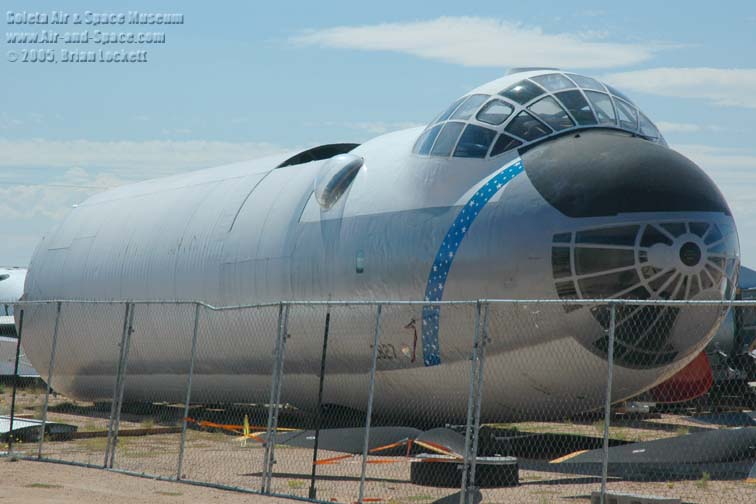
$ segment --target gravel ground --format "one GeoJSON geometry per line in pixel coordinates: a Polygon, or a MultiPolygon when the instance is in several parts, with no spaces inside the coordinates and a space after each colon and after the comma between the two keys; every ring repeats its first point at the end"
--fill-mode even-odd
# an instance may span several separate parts
{"type": "Polygon", "coordinates": [[[156,504],[173,504],[187,502],[221,502],[229,504],[246,503],[270,504],[290,501],[279,498],[267,497],[148,479],[98,470],[48,463],[25,461],[11,462],[7,459],[0,459],[0,476],[3,482],[0,492],[0,502],[26,504],[33,503],[78,504],[139,504],[143,503],[156,504]]]}
{"type": "MultiPolygon", "coordinates": [[[[272,498],[141,478],[105,471],[58,464],[0,459],[0,476],[3,482],[0,503],[9,502],[116,503],[208,501],[219,499],[229,502],[288,502],[280,498],[272,498]]],[[[263,454],[261,445],[249,439],[245,445],[236,436],[225,433],[189,430],[187,437],[182,478],[253,489],[259,489],[263,454]]],[[[588,503],[591,492],[599,489],[599,479],[587,476],[520,469],[520,484],[517,488],[483,489],[484,503],[588,503]]],[[[683,502],[704,504],[711,503],[756,504],[756,484],[739,481],[709,481],[704,478],[697,481],[645,482],[609,481],[609,491],[683,498],[683,502]]],[[[371,457],[372,463],[368,465],[364,496],[374,502],[393,504],[429,504],[458,490],[419,486],[408,483],[411,459],[400,457],[371,457]]],[[[175,478],[180,434],[162,433],[148,436],[120,437],[115,462],[116,468],[175,478]]],[[[312,455],[310,450],[280,446],[276,450],[275,476],[271,486],[275,493],[308,497],[312,455]]],[[[353,457],[331,464],[318,465],[317,498],[328,501],[350,503],[357,500],[360,471],[360,457],[353,457]]],[[[683,435],[703,428],[678,416],[665,414],[659,419],[617,421],[611,428],[612,438],[636,441],[683,435]]],[[[62,396],[51,399],[50,420],[76,424],[82,432],[104,432],[110,410],[85,402],[69,401],[62,396]]],[[[101,466],[104,459],[105,437],[45,442],[44,457],[101,466]]],[[[599,421],[577,422],[528,422],[500,425],[523,432],[572,433],[596,437],[603,431],[603,423],[599,421]]],[[[152,415],[125,412],[120,427],[129,429],[179,425],[182,409],[169,406],[156,407],[152,415]]],[[[44,393],[38,389],[27,389],[19,393],[19,411],[33,417],[39,415],[44,393]]],[[[37,445],[20,443],[15,448],[21,455],[36,456],[37,445]]],[[[7,406],[10,391],[6,388],[0,395],[0,407],[7,406]]],[[[337,457],[344,454],[320,450],[319,459],[337,457]]]]}

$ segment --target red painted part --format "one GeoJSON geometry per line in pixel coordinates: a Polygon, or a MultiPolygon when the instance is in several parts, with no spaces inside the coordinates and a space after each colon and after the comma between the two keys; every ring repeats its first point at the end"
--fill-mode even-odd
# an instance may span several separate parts
{"type": "Polygon", "coordinates": [[[713,374],[707,356],[702,352],[692,361],[685,367],[676,374],[664,382],[651,389],[650,393],[654,401],[661,403],[673,403],[682,402],[694,399],[708,392],[713,383],[713,374]]]}

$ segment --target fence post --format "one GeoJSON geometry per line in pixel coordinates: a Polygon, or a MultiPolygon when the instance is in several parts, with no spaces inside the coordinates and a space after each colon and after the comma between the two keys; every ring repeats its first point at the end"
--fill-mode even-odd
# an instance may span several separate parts
{"type": "MultiPolygon", "coordinates": [[[[486,302],[483,306],[483,312],[481,326],[479,333],[479,343],[478,358],[479,362],[477,374],[475,397],[476,404],[475,407],[472,444],[472,456],[468,481],[468,487],[471,491],[476,488],[475,484],[477,457],[479,440],[480,422],[484,376],[485,353],[487,341],[487,321],[488,317],[489,303],[486,302]]],[[[468,504],[472,502],[468,497],[468,504]]]]}
{"type": "Polygon", "coordinates": [[[180,439],[180,445],[178,457],[176,479],[177,481],[181,479],[182,468],[185,446],[186,436],[187,420],[191,398],[193,372],[195,363],[198,330],[198,326],[200,310],[200,304],[196,302],[195,307],[194,323],[192,337],[191,352],[186,392],[182,422],[182,427],[180,439]]]}
{"type": "Polygon", "coordinates": [[[460,500],[460,504],[467,504],[470,491],[468,475],[470,468],[470,456],[475,457],[476,454],[472,453],[472,443],[474,416],[476,408],[475,402],[477,377],[479,364],[478,353],[481,336],[481,302],[477,301],[476,308],[475,323],[472,348],[470,359],[471,363],[469,384],[468,403],[465,433],[464,459],[461,479],[460,500]]]}
{"type": "Polygon", "coordinates": [[[360,484],[359,487],[358,504],[363,504],[364,494],[364,485],[365,481],[371,422],[372,410],[374,394],[375,379],[377,363],[378,347],[380,336],[380,322],[382,310],[382,305],[378,304],[376,311],[376,315],[374,335],[372,349],[371,363],[368,394],[368,401],[366,415],[361,468],[360,484]]]}
{"type": "Polygon", "coordinates": [[[56,303],[56,316],[54,324],[53,336],[51,346],[51,350],[46,387],[46,391],[43,408],[42,417],[42,423],[40,427],[38,453],[38,459],[41,459],[42,455],[45,431],[48,411],[49,399],[49,395],[52,388],[51,383],[55,361],[60,318],[62,306],[60,301],[56,303]]]}
{"type": "Polygon", "coordinates": [[[326,314],[320,366],[319,386],[316,419],[315,435],[312,462],[311,478],[309,491],[308,495],[310,499],[316,499],[317,493],[315,483],[317,464],[316,465],[319,445],[319,437],[322,424],[322,404],[324,385],[325,368],[326,364],[328,340],[330,327],[330,305],[328,305],[326,314]]]}
{"type": "Polygon", "coordinates": [[[114,407],[112,409],[112,428],[109,432],[110,443],[109,460],[106,458],[106,468],[112,468],[114,463],[116,448],[118,439],[118,435],[125,383],[126,371],[130,346],[130,339],[133,332],[133,321],[135,309],[135,304],[130,302],[130,309],[127,319],[126,330],[124,334],[124,338],[122,352],[122,360],[120,365],[116,383],[117,383],[118,389],[116,394],[114,407]]]}
{"type": "Polygon", "coordinates": [[[12,396],[8,437],[8,451],[11,456],[13,455],[13,431],[15,412],[15,408],[18,380],[18,373],[22,335],[23,333],[23,328],[24,310],[21,308],[19,318],[19,328],[17,336],[17,345],[15,357],[14,373],[13,377],[12,396]]]}
{"type": "Polygon", "coordinates": [[[270,493],[273,468],[275,461],[275,439],[277,428],[281,387],[281,382],[283,373],[286,338],[287,340],[288,321],[290,306],[288,303],[281,303],[279,310],[279,321],[276,345],[274,366],[272,375],[270,400],[266,433],[266,438],[261,493],[270,493]]]}
{"type": "Polygon", "coordinates": [[[125,305],[125,313],[123,322],[122,335],[119,345],[119,353],[112,397],[111,408],[108,425],[108,431],[106,443],[106,447],[103,467],[107,468],[109,459],[113,432],[113,426],[119,387],[119,383],[121,376],[121,368],[123,364],[123,356],[125,348],[126,335],[128,330],[129,320],[129,316],[131,309],[131,304],[127,302],[125,305]]]}
{"type": "Polygon", "coordinates": [[[606,394],[604,410],[603,454],[602,461],[602,469],[600,499],[600,504],[605,504],[606,500],[606,487],[608,475],[609,441],[609,430],[611,415],[611,402],[613,375],[614,359],[614,348],[616,317],[616,304],[611,301],[609,305],[610,313],[610,319],[608,340],[607,361],[607,379],[606,394]]]}

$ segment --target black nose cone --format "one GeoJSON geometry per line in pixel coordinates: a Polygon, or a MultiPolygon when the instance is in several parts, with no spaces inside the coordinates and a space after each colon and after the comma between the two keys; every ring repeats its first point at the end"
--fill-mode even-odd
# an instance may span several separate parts
{"type": "Polygon", "coordinates": [[[576,218],[606,216],[635,212],[720,212],[731,215],[724,198],[709,177],[697,166],[685,157],[668,148],[622,132],[595,129],[568,135],[537,145],[522,154],[524,168],[530,180],[545,200],[565,215],[576,218]]]}

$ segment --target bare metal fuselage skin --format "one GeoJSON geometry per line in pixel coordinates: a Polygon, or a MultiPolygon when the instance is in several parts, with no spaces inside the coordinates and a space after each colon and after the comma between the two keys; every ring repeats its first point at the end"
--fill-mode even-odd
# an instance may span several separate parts
{"type": "MultiPolygon", "coordinates": [[[[721,279],[713,285],[695,290],[676,282],[672,298],[723,299],[737,269],[737,240],[730,211],[686,210],[674,204],[671,211],[632,211],[593,216],[569,216],[553,205],[563,191],[590,191],[590,187],[546,187],[538,144],[528,153],[513,151],[487,159],[441,158],[414,155],[412,149],[421,128],[380,136],[351,151],[366,161],[349,187],[332,207],[324,211],[313,196],[313,184],[325,160],[273,169],[289,156],[261,159],[122,187],[94,196],[75,208],[57,231],[45,237],[36,250],[27,275],[25,299],[124,300],[199,300],[218,306],[297,300],[425,300],[441,247],[476,193],[509,166],[524,166],[487,199],[456,249],[442,290],[444,300],[505,299],[550,299],[565,295],[571,281],[584,299],[593,291],[575,268],[582,230],[638,229],[631,247],[639,258],[653,247],[642,244],[646,224],[681,223],[690,236],[670,237],[671,248],[694,239],[690,222],[720,227],[726,243],[721,279]],[[573,267],[565,275],[557,261],[566,253],[573,267]]],[[[499,419],[571,414],[601,406],[607,366],[598,341],[606,330],[588,307],[569,311],[560,306],[517,305],[491,308],[485,377],[484,419],[499,419]]],[[[433,362],[427,358],[422,306],[385,308],[381,342],[398,351],[379,360],[374,411],[388,415],[411,415],[429,411],[440,418],[463,417],[467,407],[469,357],[475,323],[475,307],[441,307],[433,362]],[[414,319],[421,334],[414,363],[409,356],[414,332],[403,327],[414,319]]],[[[268,398],[278,311],[275,307],[253,312],[202,312],[192,395],[194,402],[265,402],[268,398]]],[[[190,305],[165,308],[136,305],[125,400],[183,401],[194,311],[190,305]]],[[[69,396],[105,400],[112,394],[124,306],[108,308],[65,304],[52,387],[69,396]]],[[[324,402],[365,409],[367,376],[373,333],[374,307],[333,308],[324,402]]],[[[718,327],[723,311],[712,308],[683,308],[667,327],[667,357],[615,368],[614,400],[630,397],[671,376],[701,351],[718,327]]],[[[312,407],[316,401],[325,308],[291,307],[282,398],[297,407],[312,407]]],[[[54,306],[26,306],[24,337],[27,355],[42,375],[47,377],[54,306]]],[[[666,268],[685,269],[653,246],[658,276],[666,268]]],[[[627,134],[594,132],[617,136],[641,149],[648,141],[627,134]]],[[[639,272],[646,262],[638,258],[639,282],[645,285],[657,279],[639,272]]],[[[626,296],[621,285],[607,295],[626,296]]],[[[584,134],[585,147],[591,146],[592,136],[584,134]]]]}

